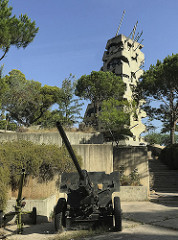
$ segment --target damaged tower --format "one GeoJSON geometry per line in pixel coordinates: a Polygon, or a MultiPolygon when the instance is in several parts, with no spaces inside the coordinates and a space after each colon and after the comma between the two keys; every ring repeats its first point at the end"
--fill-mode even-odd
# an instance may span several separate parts
{"type": "MultiPolygon", "coordinates": [[[[126,85],[126,90],[124,96],[130,103],[133,99],[132,86],[136,86],[139,78],[142,75],[143,71],[142,69],[144,64],[144,55],[142,51],[141,51],[143,47],[142,42],[144,40],[139,41],[142,35],[143,31],[139,34],[135,34],[138,22],[137,22],[128,38],[122,34],[118,35],[119,29],[118,30],[116,36],[108,40],[106,46],[106,50],[103,56],[103,65],[100,71],[110,71],[121,77],[123,81],[126,85]]],[[[140,137],[141,133],[145,131],[145,126],[142,122],[141,119],[146,116],[145,112],[139,108],[144,103],[140,101],[140,106],[139,105],[136,111],[137,119],[133,113],[130,119],[130,128],[133,135],[133,140],[139,142],[141,138],[140,137]]],[[[92,103],[87,108],[85,115],[85,123],[89,118],[89,111],[91,113],[92,103]]],[[[121,19],[123,21],[123,15],[121,19]]],[[[100,129],[99,125],[98,127],[99,131],[100,129]]]]}

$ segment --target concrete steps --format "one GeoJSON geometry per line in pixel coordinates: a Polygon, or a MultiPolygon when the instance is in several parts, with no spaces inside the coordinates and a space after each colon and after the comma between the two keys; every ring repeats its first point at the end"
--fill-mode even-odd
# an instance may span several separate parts
{"type": "Polygon", "coordinates": [[[178,171],[176,170],[171,170],[165,165],[157,159],[150,159],[149,162],[149,167],[151,182],[150,181],[151,190],[152,188],[155,192],[170,193],[178,193],[178,171]]]}

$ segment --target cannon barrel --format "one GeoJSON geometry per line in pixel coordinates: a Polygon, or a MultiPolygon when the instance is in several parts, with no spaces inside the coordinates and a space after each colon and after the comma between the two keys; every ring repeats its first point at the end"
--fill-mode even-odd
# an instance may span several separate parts
{"type": "Polygon", "coordinates": [[[81,180],[84,180],[84,176],[81,168],[79,164],[75,154],[71,145],[62,126],[60,122],[58,122],[57,121],[56,126],[59,132],[66,147],[70,155],[77,170],[81,180]]]}

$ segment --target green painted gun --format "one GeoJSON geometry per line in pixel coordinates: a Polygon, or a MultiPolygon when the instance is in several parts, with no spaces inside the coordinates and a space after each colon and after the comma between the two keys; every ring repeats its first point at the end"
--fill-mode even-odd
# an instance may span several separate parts
{"type": "Polygon", "coordinates": [[[17,233],[20,234],[22,234],[23,230],[23,225],[24,225],[22,221],[22,215],[27,214],[29,214],[32,220],[32,224],[36,224],[36,222],[37,212],[35,207],[33,207],[32,211],[23,211],[24,206],[25,208],[26,202],[23,200],[26,198],[22,198],[22,191],[25,178],[26,173],[25,168],[22,168],[21,173],[21,175],[19,185],[18,196],[16,200],[16,204],[14,207],[14,211],[6,213],[1,219],[1,225],[6,226],[6,224],[14,218],[15,215],[16,217],[17,229],[17,233]]]}

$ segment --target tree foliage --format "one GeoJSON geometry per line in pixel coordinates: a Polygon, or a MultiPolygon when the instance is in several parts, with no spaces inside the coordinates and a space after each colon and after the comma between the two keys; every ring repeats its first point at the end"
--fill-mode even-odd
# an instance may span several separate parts
{"type": "Polygon", "coordinates": [[[152,119],[156,119],[162,121],[164,125],[170,133],[170,137],[171,143],[174,143],[174,133],[176,129],[176,126],[178,122],[178,54],[172,55],[165,58],[162,62],[158,60],[156,64],[150,66],[149,70],[145,71],[137,87],[136,91],[138,99],[146,99],[146,104],[143,109],[146,110],[148,116],[152,118],[152,119]]]}
{"type": "Polygon", "coordinates": [[[92,125],[97,125],[98,119],[99,108],[101,104],[102,101],[107,100],[111,98],[118,100],[122,100],[125,90],[126,87],[124,83],[121,78],[115,75],[114,73],[110,72],[105,72],[101,71],[95,72],[97,71],[92,71],[90,75],[84,75],[79,79],[78,79],[75,92],[76,95],[86,100],[90,100],[91,102],[94,106],[94,118],[92,122],[92,125]]]}
{"type": "Polygon", "coordinates": [[[57,95],[56,102],[56,106],[55,110],[50,110],[46,111],[42,118],[39,121],[42,127],[47,128],[52,128],[56,126],[56,122],[59,121],[66,127],[70,127],[74,124],[78,122],[78,121],[81,117],[80,112],[82,108],[83,103],[80,103],[78,98],[76,97],[74,93],[75,87],[75,78],[76,77],[71,74],[68,78],[64,79],[62,83],[62,86],[59,93],[57,95]]]}
{"type": "Polygon", "coordinates": [[[132,135],[129,129],[130,123],[130,116],[133,112],[133,108],[130,103],[126,100],[119,100],[112,98],[103,101],[101,106],[101,110],[98,117],[101,123],[105,130],[104,129],[105,135],[109,136],[106,138],[110,139],[110,138],[115,141],[122,139],[124,135],[132,135]]]}
{"type": "Polygon", "coordinates": [[[67,77],[62,83],[61,93],[61,97],[57,103],[59,104],[59,111],[61,112],[62,116],[62,121],[65,126],[70,126],[78,122],[78,119],[80,119],[80,112],[82,109],[82,107],[83,103],[79,103],[79,99],[74,97],[75,85],[75,75],[74,77],[71,73],[68,79],[67,77]]]}
{"type": "Polygon", "coordinates": [[[103,101],[100,116],[99,114],[99,119],[107,126],[111,128],[116,128],[120,126],[127,125],[129,125],[130,120],[130,116],[128,112],[126,112],[125,107],[126,106],[130,107],[129,106],[129,104],[127,100],[124,100],[120,101],[113,98],[111,98],[111,99],[103,101]]]}
{"type": "Polygon", "coordinates": [[[39,29],[35,27],[37,26],[36,25],[35,21],[31,21],[31,19],[25,14],[21,14],[18,19],[15,15],[12,15],[12,9],[11,5],[9,8],[8,4],[9,0],[0,0],[0,27],[1,25],[0,32],[0,49],[2,52],[0,59],[1,60],[3,59],[9,50],[11,46],[14,46],[18,48],[22,48],[20,47],[26,48],[33,40],[37,33],[39,29]]]}
{"type": "MultiPolygon", "coordinates": [[[[157,144],[161,145],[166,146],[170,144],[170,136],[167,134],[165,134],[153,132],[151,133],[150,133],[144,136],[145,141],[152,145],[153,144],[157,144]]],[[[175,142],[178,142],[178,135],[175,135],[175,142]]]]}
{"type": "Polygon", "coordinates": [[[34,123],[41,118],[44,114],[57,100],[57,98],[60,94],[60,89],[57,87],[53,87],[46,85],[42,87],[40,82],[35,81],[31,80],[26,80],[25,75],[18,70],[12,70],[8,75],[4,77],[5,91],[1,94],[2,104],[2,110],[7,112],[10,118],[25,126],[29,126],[34,123]]]}
{"type": "Polygon", "coordinates": [[[117,76],[111,72],[105,72],[101,71],[97,72],[96,71],[92,71],[90,75],[84,75],[79,79],[78,79],[76,87],[76,92],[75,90],[76,95],[86,100],[89,100],[94,103],[103,101],[108,99],[112,97],[116,99],[120,99],[122,98],[125,91],[125,85],[121,79],[121,78],[117,76]]]}

